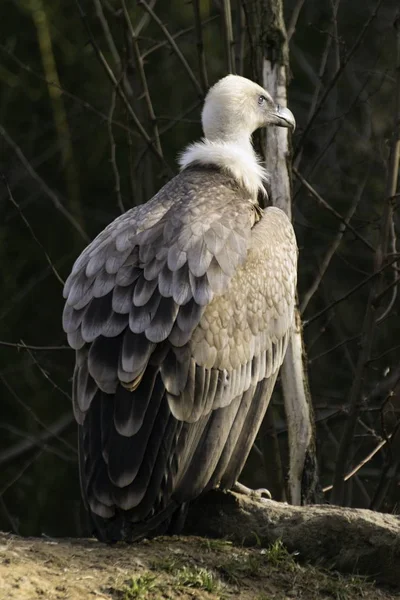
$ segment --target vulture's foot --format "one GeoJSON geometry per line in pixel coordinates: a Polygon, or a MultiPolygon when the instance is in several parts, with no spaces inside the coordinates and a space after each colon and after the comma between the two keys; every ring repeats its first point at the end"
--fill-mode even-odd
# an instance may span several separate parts
{"type": "Polygon", "coordinates": [[[269,490],[265,488],[261,488],[253,490],[249,488],[238,482],[237,482],[232,486],[232,491],[249,496],[254,498],[254,497],[260,500],[271,500],[272,496],[269,490]]]}

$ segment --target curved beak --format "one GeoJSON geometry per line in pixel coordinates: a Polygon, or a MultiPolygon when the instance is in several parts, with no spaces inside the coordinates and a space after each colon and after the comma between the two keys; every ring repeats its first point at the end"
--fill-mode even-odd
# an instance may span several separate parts
{"type": "Polygon", "coordinates": [[[277,105],[273,114],[275,118],[274,124],[278,126],[290,128],[293,132],[295,130],[296,124],[294,116],[292,112],[287,108],[281,107],[277,105]]]}

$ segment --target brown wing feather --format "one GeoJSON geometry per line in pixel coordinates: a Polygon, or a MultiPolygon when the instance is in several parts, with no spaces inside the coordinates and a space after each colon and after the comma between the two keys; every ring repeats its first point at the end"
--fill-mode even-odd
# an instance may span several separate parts
{"type": "Polygon", "coordinates": [[[268,210],[260,221],[252,204],[229,177],[215,170],[187,169],[165,187],[150,203],[127,213],[109,225],[79,257],[65,286],[66,306],[62,320],[72,346],[77,348],[77,365],[74,380],[74,407],[81,430],[80,456],[82,488],[99,536],[106,539],[133,538],[166,528],[174,510],[209,487],[237,476],[265,411],[286,346],[293,315],[296,251],[292,227],[281,211],[268,210]]]}

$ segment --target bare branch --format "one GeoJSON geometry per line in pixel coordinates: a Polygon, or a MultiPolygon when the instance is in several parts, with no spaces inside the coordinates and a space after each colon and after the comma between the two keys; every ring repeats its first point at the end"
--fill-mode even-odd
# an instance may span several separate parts
{"type": "MultiPolygon", "coordinates": [[[[62,93],[64,95],[75,103],[80,105],[83,108],[91,112],[100,118],[103,122],[108,122],[108,115],[107,115],[94,107],[88,102],[71,93],[68,91],[58,83],[49,81],[40,74],[35,72],[29,65],[26,65],[21,61],[4,46],[0,43],[0,50],[1,50],[22,69],[44,83],[48,86],[52,86],[58,88],[62,93]]],[[[137,132],[128,127],[123,123],[117,120],[113,120],[112,124],[123,130],[136,136],[138,136],[137,132]]]]}
{"type": "MultiPolygon", "coordinates": [[[[135,34],[137,36],[139,36],[142,30],[147,26],[151,19],[150,20],[150,15],[146,12],[141,18],[137,26],[136,25],[135,34]]],[[[150,0],[149,5],[152,9],[155,7],[157,0],[150,0]]]]}
{"type": "MultiPolygon", "coordinates": [[[[390,434],[387,439],[382,440],[376,447],[349,472],[344,476],[343,481],[346,482],[352,477],[366,464],[380,451],[382,447],[384,447],[391,438],[393,434],[390,434]]],[[[332,490],[334,488],[333,484],[325,487],[321,490],[325,493],[332,490]]]]}
{"type": "Polygon", "coordinates": [[[11,479],[11,480],[4,485],[0,490],[0,499],[4,495],[6,491],[16,483],[24,473],[43,453],[45,449],[41,449],[35,453],[33,457],[26,462],[16,473],[11,479]]]}
{"type": "Polygon", "coordinates": [[[59,274],[56,268],[50,258],[47,252],[35,234],[30,224],[24,215],[20,207],[14,198],[6,177],[3,173],[1,177],[6,188],[10,199],[12,203],[18,211],[19,214],[26,226],[30,232],[35,242],[43,252],[48,263],[51,269],[59,282],[64,286],[64,281],[59,274]]]}
{"type": "MultiPolygon", "coordinates": [[[[398,290],[398,284],[400,280],[397,276],[398,274],[398,263],[394,263],[391,275],[392,277],[392,281],[381,293],[376,300],[378,302],[380,298],[391,289],[392,291],[391,297],[386,308],[378,318],[377,323],[382,322],[390,313],[396,301],[398,290]]],[[[390,247],[386,253],[397,254],[396,240],[396,231],[394,222],[393,205],[393,197],[390,198],[391,208],[389,212],[390,226],[389,224],[390,231],[389,235],[390,239],[389,243],[390,247]]],[[[399,59],[399,65],[400,63],[400,57],[399,59]]]]}
{"type": "Polygon", "coordinates": [[[241,0],[236,0],[237,2],[236,15],[237,13],[236,22],[236,44],[235,63],[236,73],[243,76],[244,68],[245,44],[245,35],[246,31],[245,24],[245,16],[241,0]]]}
{"type": "MultiPolygon", "coordinates": [[[[380,293],[382,285],[382,277],[375,279],[370,291],[364,321],[361,349],[359,355],[355,375],[349,396],[349,412],[340,444],[333,484],[332,501],[338,504],[342,502],[344,493],[344,475],[348,461],[349,447],[351,446],[359,412],[364,371],[370,357],[374,332],[377,320],[376,310],[374,304],[376,298],[380,293]]],[[[385,263],[387,254],[390,249],[390,240],[393,208],[391,198],[396,194],[399,169],[400,147],[400,14],[395,22],[396,30],[396,44],[397,56],[395,67],[397,72],[396,83],[396,101],[394,113],[394,130],[388,162],[388,173],[386,187],[386,198],[381,223],[380,240],[375,254],[374,265],[375,273],[380,270],[385,263]]]]}
{"type": "Polygon", "coordinates": [[[22,406],[24,410],[26,410],[34,421],[39,424],[42,428],[53,436],[69,449],[75,452],[75,448],[65,440],[52,432],[49,428],[36,414],[29,405],[22,400],[11,386],[0,371],[0,380],[20,406],[22,406]]]}
{"type": "MultiPolygon", "coordinates": [[[[48,441],[64,432],[69,426],[75,422],[72,413],[68,412],[48,427],[48,430],[42,432],[36,436],[29,435],[25,434],[25,439],[22,441],[6,449],[0,453],[0,465],[6,464],[16,459],[35,448],[39,447],[43,449],[52,450],[50,447],[44,447],[48,441]]],[[[63,458],[67,458],[64,454],[63,458]]]]}
{"type": "Polygon", "coordinates": [[[19,535],[18,519],[14,518],[9,512],[4,500],[2,496],[0,496],[0,507],[1,505],[3,511],[11,526],[11,530],[16,534],[19,535]]]}
{"type": "MultiPolygon", "coordinates": [[[[381,473],[381,477],[370,505],[371,510],[380,510],[387,494],[387,492],[391,484],[396,482],[396,475],[400,465],[400,457],[399,453],[400,443],[400,421],[397,421],[392,433],[389,446],[389,450],[386,464],[381,473]]],[[[389,436],[387,436],[387,441],[389,441],[389,436]]]]}
{"type": "Polygon", "coordinates": [[[334,346],[325,351],[324,351],[317,355],[308,359],[308,364],[312,364],[313,363],[317,360],[327,355],[346,344],[359,339],[361,335],[360,333],[356,335],[346,339],[338,343],[334,346]]]}
{"type": "Polygon", "coordinates": [[[319,114],[330,92],[344,71],[351,58],[358,49],[362,42],[373,20],[375,19],[384,0],[378,0],[373,11],[370,14],[363,26],[355,42],[343,60],[339,70],[337,70],[331,81],[327,84],[323,93],[315,109],[314,113],[305,128],[298,142],[294,155],[295,160],[316,118],[319,114]]]}
{"type": "Polygon", "coordinates": [[[377,356],[374,356],[370,358],[369,363],[380,360],[389,354],[395,351],[400,349],[400,344],[398,345],[397,345],[388,349],[382,353],[377,356]]]}
{"type": "MultiPolygon", "coordinates": [[[[366,502],[366,506],[369,506],[371,500],[367,492],[363,483],[358,475],[354,473],[356,483],[366,502]]],[[[339,447],[339,443],[336,437],[333,433],[326,420],[322,420],[322,424],[329,438],[337,449],[339,447]]],[[[331,489],[332,489],[332,486],[327,486],[322,489],[322,492],[325,493],[331,489]]]]}
{"type": "Polygon", "coordinates": [[[138,0],[138,5],[143,7],[158,26],[159,26],[184,68],[200,97],[203,97],[203,92],[193,72],[185,58],[176,43],[173,37],[158,17],[154,12],[148,3],[144,0],[138,0]]]}
{"type": "Polygon", "coordinates": [[[64,395],[71,404],[72,400],[71,395],[66,392],[52,380],[48,373],[44,370],[35,357],[31,350],[25,346],[25,348],[30,357],[33,362],[38,368],[41,373],[48,382],[52,384],[53,387],[57,390],[63,395],[64,395]]]}
{"type": "Polygon", "coordinates": [[[203,32],[201,20],[200,9],[200,5],[199,0],[193,0],[194,18],[195,24],[195,28],[197,40],[197,48],[199,68],[200,77],[204,96],[209,86],[208,81],[207,69],[205,57],[203,39],[203,32]]]}
{"type": "Polygon", "coordinates": [[[0,346],[11,347],[15,348],[19,350],[23,349],[27,350],[28,349],[38,351],[46,351],[61,350],[65,350],[72,351],[72,348],[69,346],[44,346],[28,345],[24,343],[16,343],[1,341],[0,339],[0,346]]]}
{"type": "Polygon", "coordinates": [[[146,142],[151,150],[168,170],[171,174],[171,169],[165,159],[159,152],[144,128],[127,98],[125,93],[106,60],[93,35],[89,24],[88,23],[86,14],[82,8],[79,0],[75,0],[89,36],[92,45],[100,62],[102,65],[109,79],[112,83],[125,106],[136,127],[140,134],[146,142]]]}
{"type": "Polygon", "coordinates": [[[49,197],[53,204],[73,226],[87,243],[90,242],[90,238],[70,212],[64,207],[57,196],[37,173],[23,153],[21,149],[8,134],[2,125],[0,125],[0,134],[6,142],[12,149],[29,174],[39,185],[44,193],[49,197]]]}
{"type": "Polygon", "coordinates": [[[114,175],[115,185],[114,190],[116,194],[117,198],[117,204],[122,214],[126,211],[123,203],[121,192],[120,180],[120,176],[116,159],[116,145],[112,125],[112,119],[115,108],[116,100],[116,91],[114,87],[111,94],[111,101],[110,105],[108,127],[108,131],[110,142],[110,158],[114,175]]]}
{"type": "Polygon", "coordinates": [[[332,243],[325,254],[318,269],[318,272],[313,282],[310,287],[305,293],[301,302],[299,310],[300,310],[300,314],[303,314],[315,292],[316,292],[329,265],[340,244],[346,229],[348,226],[350,221],[356,210],[366,185],[368,174],[367,170],[367,174],[354,197],[353,201],[332,243]]]}
{"type": "MultiPolygon", "coordinates": [[[[146,50],[142,53],[142,59],[146,58],[151,54],[159,49],[169,45],[169,40],[164,40],[159,42],[158,42],[153,46],[146,50]]],[[[175,40],[185,35],[194,31],[196,26],[191,26],[181,30],[174,34],[171,34],[171,37],[175,40]]],[[[215,21],[221,17],[219,15],[215,15],[205,19],[200,22],[200,26],[203,28],[206,25],[215,21]]],[[[146,12],[145,16],[149,16],[146,12]]]]}
{"type": "Polygon", "coordinates": [[[333,301],[327,306],[323,309],[308,319],[303,322],[303,326],[306,327],[315,320],[323,315],[336,305],[345,300],[350,296],[357,291],[367,283],[379,275],[387,268],[393,264],[393,263],[398,261],[398,256],[391,261],[383,266],[379,269],[363,280],[358,284],[352,288],[345,294],[338,299],[333,301]]]}
{"type": "MultiPolygon", "coordinates": [[[[312,98],[308,112],[307,119],[307,126],[310,122],[315,112],[318,100],[323,83],[323,79],[332,43],[332,36],[330,30],[327,35],[324,50],[322,54],[318,73],[312,98]]],[[[337,12],[340,0],[338,0],[332,7],[332,19],[331,30],[334,31],[336,25],[337,28],[337,12]]],[[[299,152],[294,163],[294,167],[298,168],[302,159],[303,146],[299,152]]],[[[307,175],[310,176],[310,171],[307,175]]]]}
{"type": "Polygon", "coordinates": [[[157,122],[153,107],[143,64],[143,59],[140,54],[137,36],[131,22],[126,5],[125,0],[121,0],[122,2],[123,9],[125,20],[131,35],[136,66],[138,71],[145,99],[150,121],[152,125],[153,133],[153,138],[155,141],[156,147],[160,155],[163,155],[160,139],[157,122]]]}
{"type": "Polygon", "coordinates": [[[287,39],[288,43],[289,43],[295,31],[297,22],[302,8],[305,0],[297,0],[297,1],[292,11],[290,22],[287,29],[287,39]]]}
{"type": "MultiPolygon", "coordinates": [[[[201,104],[201,100],[197,100],[186,109],[179,115],[175,118],[168,119],[168,123],[160,130],[160,134],[162,135],[172,129],[173,127],[182,122],[182,120],[186,115],[191,113],[194,110],[201,104]]],[[[147,148],[144,148],[137,158],[133,168],[136,170],[146,154],[148,150],[147,148]]]]}
{"type": "Polygon", "coordinates": [[[311,185],[299,172],[296,168],[293,168],[293,172],[295,175],[311,194],[315,198],[317,199],[319,203],[338,219],[342,222],[345,227],[346,228],[353,233],[353,235],[372,251],[376,249],[347,222],[347,217],[344,217],[333,208],[327,201],[323,199],[320,195],[311,185]]]}
{"type": "Polygon", "coordinates": [[[225,35],[226,51],[227,67],[228,73],[234,73],[235,60],[234,59],[234,42],[233,37],[232,16],[231,11],[230,0],[223,0],[223,7],[224,23],[225,35]]]}
{"type": "Polygon", "coordinates": [[[93,0],[95,7],[97,16],[101,24],[106,41],[112,57],[117,67],[119,72],[122,73],[122,66],[120,57],[108,24],[108,22],[104,14],[102,6],[100,0],[93,0]]]}

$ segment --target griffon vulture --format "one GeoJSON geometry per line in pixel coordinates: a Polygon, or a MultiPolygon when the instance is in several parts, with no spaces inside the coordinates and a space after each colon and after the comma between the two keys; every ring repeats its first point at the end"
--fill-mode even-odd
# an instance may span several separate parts
{"type": "Polygon", "coordinates": [[[207,93],[202,114],[203,139],[185,149],[180,158],[181,171],[148,202],[125,213],[112,222],[79,256],[65,285],[63,324],[70,345],[77,351],[73,383],[73,409],[79,428],[80,477],[83,497],[98,538],[105,541],[134,540],[167,532],[190,501],[212,488],[228,489],[237,481],[265,414],[293,325],[296,278],[297,249],[293,227],[284,212],[274,207],[261,210],[257,198],[266,191],[263,185],[267,175],[252,147],[251,134],[258,128],[272,125],[295,128],[293,113],[276,105],[266,89],[243,77],[229,75],[216,83],[207,93]]]}

